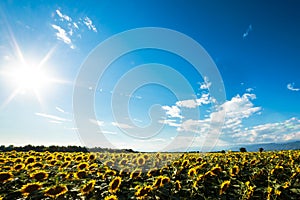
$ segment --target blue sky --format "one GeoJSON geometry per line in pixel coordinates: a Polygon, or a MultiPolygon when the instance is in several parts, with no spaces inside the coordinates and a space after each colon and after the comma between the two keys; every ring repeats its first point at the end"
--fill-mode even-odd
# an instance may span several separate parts
{"type": "MultiPolygon", "coordinates": [[[[105,146],[92,135],[88,140],[85,134],[91,129],[79,129],[74,106],[74,92],[79,86],[76,81],[81,72],[82,66],[99,44],[114,35],[127,30],[145,27],[159,27],[174,30],[184,34],[199,43],[212,58],[224,83],[226,99],[217,102],[210,92],[215,85],[212,78],[200,75],[188,61],[171,52],[154,49],[144,49],[130,52],[111,63],[95,87],[83,88],[93,93],[95,118],[87,118],[90,124],[96,125],[113,147],[152,151],[169,150],[173,148],[184,149],[188,147],[219,146],[254,143],[291,141],[300,139],[300,41],[299,2],[295,0],[283,1],[233,1],[87,1],[1,1],[0,6],[0,92],[0,143],[6,145],[43,144],[105,146]],[[168,82],[167,87],[157,84],[140,85],[131,94],[127,89],[135,82],[151,79],[168,82]],[[152,123],[163,128],[155,136],[146,127],[152,123]],[[185,78],[191,91],[179,83],[180,77],[173,73],[172,68],[185,78]],[[127,105],[129,117],[124,117],[120,107],[125,100],[129,100],[127,105]],[[154,105],[157,112],[155,120],[149,114],[149,110],[154,105]],[[218,134],[208,137],[212,130],[218,130],[218,134]],[[144,65],[143,71],[130,71],[144,65]],[[126,79],[130,72],[135,72],[136,76],[126,79]],[[117,88],[123,85],[123,91],[117,88]],[[152,136],[144,139],[144,135],[152,136]],[[122,79],[125,84],[119,84],[122,79]],[[136,129],[141,135],[137,136],[136,129]],[[222,125],[222,129],[215,128],[222,125]],[[173,88],[177,88],[175,94],[173,88]]],[[[118,47],[114,46],[107,51],[113,51],[118,47]]],[[[121,45],[129,45],[125,39],[121,45]]],[[[101,54],[98,59],[105,58],[101,54]]]]}

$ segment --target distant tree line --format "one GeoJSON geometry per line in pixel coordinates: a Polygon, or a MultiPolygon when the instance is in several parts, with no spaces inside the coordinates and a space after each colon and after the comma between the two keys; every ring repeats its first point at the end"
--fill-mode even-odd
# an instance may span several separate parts
{"type": "Polygon", "coordinates": [[[0,152],[4,152],[16,150],[14,151],[24,151],[24,152],[32,150],[38,152],[43,152],[47,151],[52,152],[116,152],[114,153],[127,152],[134,153],[135,151],[131,149],[115,149],[96,147],[91,148],[85,147],[72,145],[66,146],[56,146],[58,145],[45,146],[43,145],[35,146],[28,144],[30,145],[22,146],[17,146],[11,145],[7,146],[3,145],[0,146],[0,152]]]}

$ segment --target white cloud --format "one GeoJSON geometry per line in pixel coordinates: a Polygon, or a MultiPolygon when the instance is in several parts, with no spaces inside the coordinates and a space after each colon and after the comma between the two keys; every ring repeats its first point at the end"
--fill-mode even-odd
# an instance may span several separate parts
{"type": "Polygon", "coordinates": [[[210,88],[212,83],[209,81],[208,77],[204,77],[204,82],[202,83],[200,83],[200,89],[205,90],[205,89],[209,89],[210,88]]]}
{"type": "Polygon", "coordinates": [[[62,113],[67,113],[67,112],[63,110],[63,109],[59,107],[55,107],[55,109],[62,113]]]}
{"type": "Polygon", "coordinates": [[[195,99],[191,99],[187,100],[179,101],[176,102],[176,106],[180,107],[191,108],[195,108],[202,105],[211,103],[210,98],[208,93],[206,94],[202,94],[201,98],[195,99]]]}
{"type": "Polygon", "coordinates": [[[254,107],[254,104],[250,101],[256,99],[256,95],[254,94],[246,93],[242,95],[243,96],[238,95],[234,97],[229,101],[228,101],[221,105],[221,110],[222,108],[225,112],[227,117],[232,117],[247,118],[253,114],[257,112],[262,109],[259,107],[254,107]]]}
{"type": "Polygon", "coordinates": [[[255,89],[251,88],[247,88],[246,91],[246,92],[250,92],[249,93],[253,91],[255,89]]]}
{"type": "Polygon", "coordinates": [[[159,123],[169,125],[167,126],[176,127],[180,127],[181,125],[181,124],[176,122],[178,121],[174,119],[163,119],[165,120],[160,120],[159,123]]]}
{"type": "Polygon", "coordinates": [[[294,83],[290,83],[288,84],[287,85],[287,89],[293,91],[300,91],[300,88],[296,88],[294,87],[294,83]]]}
{"type": "Polygon", "coordinates": [[[70,48],[75,49],[74,41],[79,38],[82,39],[81,35],[84,31],[84,29],[87,29],[94,32],[97,32],[97,29],[90,18],[86,16],[82,19],[82,18],[77,19],[75,18],[72,19],[71,17],[67,15],[62,13],[59,9],[56,9],[52,16],[54,19],[54,23],[52,24],[52,28],[53,28],[57,31],[56,34],[57,39],[61,40],[62,41],[70,46],[70,48]]]}
{"type": "Polygon", "coordinates": [[[79,29],[79,28],[76,22],[73,22],[73,26],[77,29],[79,29]]]}
{"type": "Polygon", "coordinates": [[[244,32],[242,37],[243,37],[244,40],[249,34],[251,30],[252,32],[252,25],[250,24],[247,29],[245,33],[244,32]]]}
{"type": "Polygon", "coordinates": [[[49,120],[51,121],[48,122],[58,124],[62,124],[62,121],[49,120]]]}
{"type": "Polygon", "coordinates": [[[300,138],[300,120],[294,117],[287,120],[281,122],[269,123],[259,125],[247,128],[240,132],[235,133],[232,135],[227,135],[234,139],[238,142],[245,143],[249,143],[253,142],[257,143],[270,142],[281,142],[291,140],[299,140],[300,138]]]}
{"type": "Polygon", "coordinates": [[[201,120],[197,120],[189,119],[184,121],[183,121],[181,125],[177,128],[177,131],[186,132],[191,132],[201,134],[199,135],[205,134],[207,133],[210,127],[210,119],[201,120]]]}
{"type": "Polygon", "coordinates": [[[111,122],[112,125],[116,127],[118,127],[122,129],[129,129],[133,128],[133,127],[127,124],[119,123],[115,122],[111,122]]]}
{"type": "Polygon", "coordinates": [[[93,119],[89,119],[90,122],[99,126],[104,126],[104,121],[101,121],[93,119]]]}
{"type": "Polygon", "coordinates": [[[185,101],[177,102],[175,106],[162,106],[168,116],[168,118],[160,122],[172,127],[176,127],[178,132],[185,132],[196,133],[200,135],[205,135],[209,132],[219,132],[213,134],[219,134],[221,126],[223,128],[223,132],[229,132],[227,133],[238,132],[243,126],[243,119],[248,118],[254,114],[258,113],[261,109],[261,107],[256,107],[252,102],[256,97],[254,94],[246,93],[242,95],[243,96],[238,95],[227,101],[221,105],[216,108],[216,110],[212,112],[203,119],[199,120],[191,119],[184,119],[181,123],[177,122],[174,118],[181,116],[179,106],[191,108],[195,108],[197,106],[201,106],[202,104],[206,104],[210,102],[207,94],[203,95],[198,102],[194,101],[185,101]]]}
{"type": "Polygon", "coordinates": [[[56,13],[61,19],[62,20],[72,21],[71,17],[67,16],[69,15],[62,14],[60,10],[58,10],[57,8],[56,13]]]}
{"type": "Polygon", "coordinates": [[[107,134],[116,135],[118,133],[111,131],[109,131],[101,130],[102,133],[107,134]]]}
{"type": "Polygon", "coordinates": [[[137,122],[142,123],[143,121],[139,119],[135,118],[133,120],[137,122]]]}
{"type": "Polygon", "coordinates": [[[89,17],[85,17],[83,23],[87,26],[89,30],[94,30],[92,31],[97,32],[97,30],[91,19],[89,17]]]}
{"type": "Polygon", "coordinates": [[[64,122],[67,121],[71,121],[71,120],[64,118],[59,117],[54,115],[51,115],[43,113],[35,113],[35,115],[50,119],[53,121],[53,120],[56,121],[60,121],[64,122]]]}
{"type": "Polygon", "coordinates": [[[72,41],[68,35],[68,33],[62,28],[61,27],[54,24],[52,24],[52,28],[56,30],[57,31],[56,34],[57,39],[62,41],[67,44],[70,45],[71,48],[74,48],[74,44],[73,46],[72,41]]]}
{"type": "Polygon", "coordinates": [[[166,113],[169,117],[174,118],[183,118],[180,114],[181,111],[180,110],[177,106],[162,106],[162,109],[167,111],[166,112],[166,113]]]}

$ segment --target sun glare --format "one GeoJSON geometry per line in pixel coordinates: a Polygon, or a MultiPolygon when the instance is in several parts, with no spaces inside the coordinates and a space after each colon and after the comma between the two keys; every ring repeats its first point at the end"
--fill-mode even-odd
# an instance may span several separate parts
{"type": "Polygon", "coordinates": [[[50,79],[47,75],[49,74],[44,70],[36,67],[23,67],[21,68],[11,72],[11,80],[16,87],[22,92],[26,92],[31,91],[36,92],[40,89],[42,89],[48,86],[49,86],[50,79]]]}
{"type": "MultiPolygon", "coordinates": [[[[19,61],[9,64],[5,69],[0,72],[5,78],[8,85],[12,90],[10,96],[6,99],[2,105],[0,105],[0,109],[3,108],[13,100],[16,96],[21,95],[33,95],[38,101],[42,106],[43,102],[43,98],[42,97],[45,92],[49,93],[49,91],[53,86],[54,84],[59,83],[65,83],[64,81],[54,78],[53,74],[50,73],[47,66],[45,64],[46,60],[50,57],[46,57],[36,64],[32,62],[26,62],[24,58],[23,62],[19,61]]],[[[32,61],[34,60],[29,60],[32,61]]]]}

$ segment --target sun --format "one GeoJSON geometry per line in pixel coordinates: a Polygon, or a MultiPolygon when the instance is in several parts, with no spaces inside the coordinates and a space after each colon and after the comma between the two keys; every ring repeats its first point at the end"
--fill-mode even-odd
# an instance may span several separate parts
{"type": "Polygon", "coordinates": [[[42,105],[43,101],[42,97],[43,93],[47,93],[47,95],[55,83],[63,83],[65,82],[54,77],[53,72],[48,70],[50,66],[45,63],[49,58],[51,54],[51,50],[44,58],[35,62],[35,60],[27,58],[27,60],[23,59],[16,59],[16,61],[9,64],[5,69],[1,71],[1,75],[5,77],[5,82],[7,83],[8,87],[12,89],[12,92],[2,105],[0,105],[0,109],[4,107],[12,101],[16,96],[21,95],[31,95],[35,96],[39,103],[42,105]]]}
{"type": "Polygon", "coordinates": [[[51,81],[51,77],[50,79],[49,74],[46,70],[40,68],[34,67],[29,67],[25,66],[18,69],[13,70],[9,75],[11,77],[11,81],[14,85],[21,92],[27,92],[29,91],[34,92],[38,92],[38,90],[42,89],[48,86],[51,81]]]}
{"type": "Polygon", "coordinates": [[[11,94],[4,103],[1,107],[6,105],[14,98],[18,95],[33,94],[40,103],[42,103],[42,99],[41,94],[45,91],[49,91],[53,83],[58,82],[58,80],[54,79],[50,73],[45,66],[35,65],[31,65],[21,62],[17,62],[10,65],[3,71],[1,73],[5,78],[7,84],[12,90],[11,94]]]}

